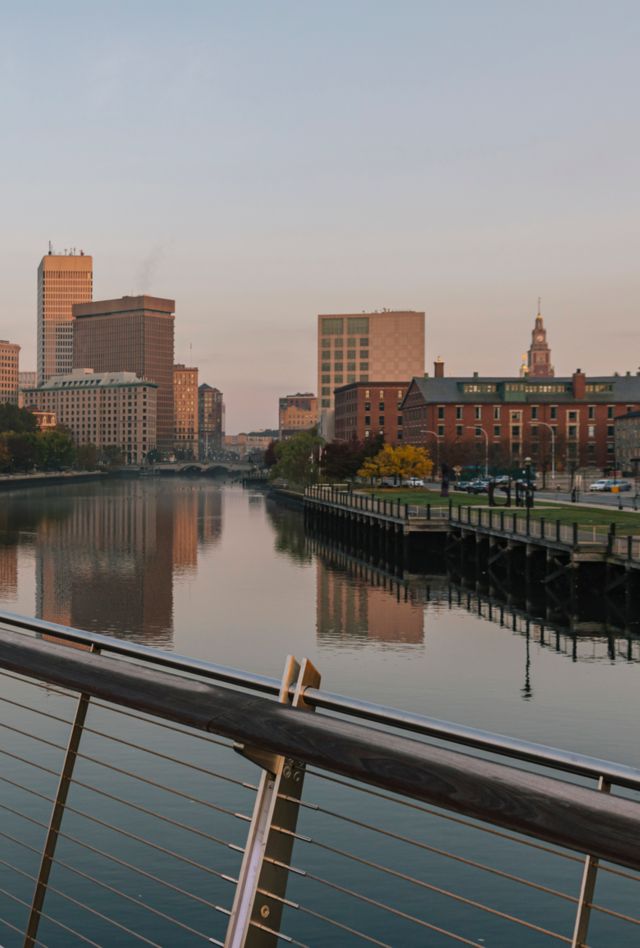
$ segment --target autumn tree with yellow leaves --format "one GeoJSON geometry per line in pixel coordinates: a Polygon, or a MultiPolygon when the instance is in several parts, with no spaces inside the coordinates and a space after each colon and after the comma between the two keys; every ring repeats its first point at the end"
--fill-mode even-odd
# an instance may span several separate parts
{"type": "Polygon", "coordinates": [[[430,476],[433,468],[433,463],[426,449],[407,444],[394,447],[386,443],[383,448],[373,457],[366,460],[358,472],[358,476],[373,480],[389,477],[393,477],[395,481],[413,477],[425,478],[430,476]]]}

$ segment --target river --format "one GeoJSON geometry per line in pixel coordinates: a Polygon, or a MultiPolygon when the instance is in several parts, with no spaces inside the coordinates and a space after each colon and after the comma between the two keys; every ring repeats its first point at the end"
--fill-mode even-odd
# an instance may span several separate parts
{"type": "MultiPolygon", "coordinates": [[[[1,608],[279,677],[287,654],[310,658],[320,671],[326,689],[640,767],[640,641],[613,636],[571,636],[515,614],[450,583],[444,574],[404,583],[342,556],[319,540],[305,536],[302,515],[268,500],[263,492],[194,478],[146,478],[17,491],[0,496],[0,596],[1,608]]],[[[397,935],[382,920],[375,928],[378,938],[409,945],[451,943],[420,931],[397,935]]],[[[480,926],[464,921],[465,934],[502,947],[516,943],[489,919],[480,926]]],[[[307,919],[306,935],[314,945],[358,944],[343,934],[335,941],[307,919]]],[[[185,931],[166,941],[160,921],[151,919],[150,935],[164,944],[196,944],[185,931]]],[[[409,900],[413,910],[431,918],[448,917],[444,907],[409,900]]],[[[76,942],[50,925],[44,942],[56,946],[76,942]]],[[[1,686],[15,701],[24,696],[28,687],[6,679],[1,686]]],[[[593,926],[614,944],[626,944],[601,919],[593,926]]],[[[567,927],[567,909],[562,905],[544,917],[567,927]]],[[[455,866],[438,875],[456,888],[463,882],[455,866]]],[[[570,881],[554,881],[575,894],[580,867],[571,867],[570,881]]],[[[516,938],[521,945],[547,944],[526,930],[516,938]]],[[[11,752],[23,751],[27,738],[11,735],[11,752]]],[[[0,931],[0,945],[18,945],[17,935],[0,931]]],[[[507,898],[507,906],[532,906],[528,898],[507,898]]],[[[480,847],[487,862],[495,847],[491,841],[480,847]]],[[[122,917],[129,922],[138,910],[124,908],[122,917]]],[[[372,818],[380,817],[378,805],[369,803],[372,818]]],[[[106,944],[134,944],[122,936],[106,944]]],[[[16,762],[3,772],[14,774],[21,768],[16,762]]],[[[518,863],[518,856],[505,856],[505,865],[518,863]]],[[[9,906],[19,923],[21,906],[9,906]]],[[[50,695],[48,708],[64,700],[50,695]]],[[[113,774],[101,786],[116,786],[113,774]]],[[[61,904],[59,918],[71,910],[61,904]]],[[[91,865],[86,854],[77,864],[91,865]]],[[[32,856],[23,865],[34,869],[32,856]]]]}

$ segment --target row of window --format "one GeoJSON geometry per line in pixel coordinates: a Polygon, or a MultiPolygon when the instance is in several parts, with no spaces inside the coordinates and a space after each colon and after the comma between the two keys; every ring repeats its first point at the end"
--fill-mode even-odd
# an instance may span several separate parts
{"type": "MultiPolygon", "coordinates": [[[[572,422],[579,422],[580,414],[579,410],[569,409],[566,413],[567,421],[572,422]]],[[[483,407],[489,406],[473,405],[475,420],[481,421],[483,416],[483,407]]],[[[587,417],[591,422],[596,420],[596,405],[588,405],[587,410],[587,417]]],[[[540,406],[532,405],[530,409],[530,416],[532,420],[538,420],[540,406]]],[[[464,416],[464,405],[455,405],[456,420],[462,420],[464,416]]],[[[613,405],[607,405],[607,418],[613,419],[619,408],[613,405]]],[[[549,416],[551,420],[558,420],[558,406],[552,405],[549,409],[549,416]]],[[[501,406],[492,406],[494,421],[501,418],[501,406]]],[[[445,406],[440,404],[437,408],[437,419],[445,419],[445,406]]],[[[521,417],[524,411],[509,409],[511,417],[521,417]]],[[[626,405],[627,414],[634,410],[634,405],[626,405]]],[[[415,417],[419,417],[419,409],[415,409],[415,417]]]]}

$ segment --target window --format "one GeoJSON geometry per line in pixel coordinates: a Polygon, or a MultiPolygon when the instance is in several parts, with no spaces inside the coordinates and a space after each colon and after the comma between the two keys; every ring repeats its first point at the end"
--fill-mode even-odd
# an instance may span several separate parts
{"type": "Polygon", "coordinates": [[[535,406],[535,405],[531,407],[531,419],[533,420],[537,420],[538,418],[538,406],[535,406]]]}
{"type": "Polygon", "coordinates": [[[379,418],[379,422],[378,422],[380,426],[384,426],[385,421],[385,417],[384,415],[380,415],[379,418]]]}
{"type": "Polygon", "coordinates": [[[574,439],[577,437],[577,426],[573,424],[568,426],[568,437],[574,439]]]}
{"type": "Polygon", "coordinates": [[[532,424],[531,429],[531,435],[532,439],[537,439],[539,436],[539,431],[538,426],[532,424]]]}
{"type": "Polygon", "coordinates": [[[588,420],[593,421],[591,420],[595,420],[595,407],[594,405],[590,405],[589,407],[588,405],[588,420]]]}
{"type": "Polygon", "coordinates": [[[438,437],[444,437],[445,431],[445,426],[443,425],[438,425],[437,429],[437,433],[438,437]]]}
{"type": "Polygon", "coordinates": [[[445,415],[445,411],[444,406],[438,406],[437,411],[437,416],[439,420],[444,420],[445,415]]]}
{"type": "Polygon", "coordinates": [[[335,384],[342,384],[343,382],[343,377],[341,374],[335,376],[334,379],[335,384]]]}
{"type": "Polygon", "coordinates": [[[385,406],[385,404],[383,400],[382,399],[379,403],[379,411],[384,412],[385,406]]]}
{"type": "Polygon", "coordinates": [[[567,414],[568,414],[568,421],[573,422],[577,421],[577,411],[573,410],[569,410],[567,414]]]}
{"type": "Polygon", "coordinates": [[[369,367],[369,363],[367,362],[360,362],[360,368],[361,372],[363,370],[368,371],[369,367]]]}
{"type": "Polygon", "coordinates": [[[341,334],[343,333],[343,326],[344,322],[343,318],[327,318],[321,320],[321,329],[322,335],[341,334]]]}
{"type": "Polygon", "coordinates": [[[371,416],[366,414],[364,420],[365,426],[370,426],[371,422],[371,416]]]}
{"type": "Polygon", "coordinates": [[[356,352],[355,349],[349,349],[347,352],[347,358],[351,360],[355,360],[356,356],[356,352]]]}
{"type": "Polygon", "coordinates": [[[462,437],[463,433],[463,426],[461,425],[456,425],[456,436],[458,437],[462,437]]]}
{"type": "Polygon", "coordinates": [[[475,420],[477,421],[481,421],[482,419],[482,407],[476,404],[475,409],[475,420]]]}
{"type": "Polygon", "coordinates": [[[463,417],[463,406],[456,406],[456,420],[460,421],[463,417]]]}
{"type": "Polygon", "coordinates": [[[499,438],[501,435],[501,426],[499,425],[494,425],[493,431],[494,437],[499,438]]]}
{"type": "Polygon", "coordinates": [[[329,408],[330,406],[330,399],[326,398],[323,398],[321,404],[322,408],[329,408]]]}
{"type": "Polygon", "coordinates": [[[322,395],[330,395],[330,391],[331,391],[329,386],[325,386],[323,387],[322,388],[322,395]]]}
{"type": "Polygon", "coordinates": [[[325,374],[327,375],[322,375],[321,379],[322,383],[329,383],[331,382],[331,378],[330,374],[325,374]]]}
{"type": "Polygon", "coordinates": [[[322,372],[328,372],[332,369],[330,363],[322,363],[321,368],[322,372]]]}
{"type": "Polygon", "coordinates": [[[368,400],[367,402],[365,402],[364,408],[366,412],[370,411],[371,404],[368,400]]]}
{"type": "Polygon", "coordinates": [[[607,437],[613,437],[614,435],[614,426],[612,425],[608,425],[607,428],[607,437]]]}
{"type": "Polygon", "coordinates": [[[369,332],[369,317],[349,317],[347,320],[348,331],[349,335],[359,335],[369,332]]]}
{"type": "Polygon", "coordinates": [[[356,366],[355,362],[349,362],[347,365],[347,370],[351,372],[355,372],[356,368],[356,366]]]}
{"type": "Polygon", "coordinates": [[[550,409],[550,417],[553,421],[557,419],[557,406],[551,406],[550,409]]]}
{"type": "Polygon", "coordinates": [[[344,366],[342,362],[336,362],[334,366],[334,371],[337,372],[342,372],[344,368],[344,366]]]}
{"type": "Polygon", "coordinates": [[[519,439],[520,437],[520,426],[518,425],[512,425],[511,432],[512,439],[519,439]]]}
{"type": "Polygon", "coordinates": [[[363,347],[367,347],[369,344],[369,339],[365,337],[361,338],[360,339],[360,346],[363,347]]]}
{"type": "Polygon", "coordinates": [[[500,419],[500,406],[494,406],[493,411],[493,415],[494,421],[499,421],[500,419]]]}

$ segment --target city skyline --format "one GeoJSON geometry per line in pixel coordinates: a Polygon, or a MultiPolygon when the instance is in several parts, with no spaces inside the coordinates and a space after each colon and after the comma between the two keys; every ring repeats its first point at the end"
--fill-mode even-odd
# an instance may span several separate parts
{"type": "Polygon", "coordinates": [[[538,295],[552,336],[556,374],[566,375],[578,364],[591,375],[636,369],[640,339],[636,309],[640,286],[636,264],[637,220],[635,91],[639,69],[633,39],[640,12],[635,4],[568,3],[543,10],[463,3],[455,10],[406,1],[402,17],[385,7],[357,2],[306,10],[284,1],[275,12],[252,3],[241,12],[196,2],[178,16],[170,5],[159,4],[150,23],[145,11],[116,2],[107,10],[39,8],[26,6],[8,11],[3,32],[0,72],[6,92],[0,110],[6,141],[6,179],[11,181],[4,210],[2,337],[20,344],[22,368],[36,368],[34,265],[52,240],[56,249],[78,246],[94,255],[95,299],[142,293],[175,298],[180,313],[175,361],[199,365],[201,379],[226,392],[229,431],[274,426],[278,396],[315,387],[314,329],[317,313],[415,307],[427,313],[427,365],[440,353],[454,374],[511,374],[526,343],[538,295]],[[43,91],[53,84],[57,99],[75,106],[55,113],[43,91]]]}

